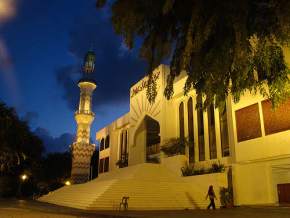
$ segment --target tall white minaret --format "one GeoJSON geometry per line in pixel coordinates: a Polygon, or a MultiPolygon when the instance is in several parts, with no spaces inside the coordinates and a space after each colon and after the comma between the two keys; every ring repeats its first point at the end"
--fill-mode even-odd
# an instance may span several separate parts
{"type": "Polygon", "coordinates": [[[80,98],[78,110],[75,113],[75,118],[77,125],[77,131],[75,141],[71,146],[72,156],[72,162],[71,179],[74,184],[87,182],[89,180],[90,172],[90,164],[91,158],[95,149],[95,144],[90,144],[90,131],[91,125],[94,119],[95,115],[92,111],[92,94],[96,87],[96,84],[93,79],[90,78],[92,73],[94,72],[95,56],[94,52],[89,51],[85,57],[83,68],[83,77],[78,83],[80,90],[80,98]]]}

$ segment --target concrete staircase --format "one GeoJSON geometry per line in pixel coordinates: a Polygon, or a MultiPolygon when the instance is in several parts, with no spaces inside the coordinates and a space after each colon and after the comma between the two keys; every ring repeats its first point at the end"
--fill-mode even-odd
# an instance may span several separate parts
{"type": "MultiPolygon", "coordinates": [[[[204,198],[209,184],[193,184],[191,180],[186,180],[180,176],[177,176],[165,167],[161,165],[145,163],[120,169],[100,175],[99,178],[84,184],[66,186],[59,189],[40,198],[39,201],[65,206],[89,210],[118,210],[120,201],[124,195],[130,197],[128,201],[130,210],[169,210],[205,208],[209,202],[204,198]]],[[[216,205],[219,206],[219,200],[216,205]]]]}

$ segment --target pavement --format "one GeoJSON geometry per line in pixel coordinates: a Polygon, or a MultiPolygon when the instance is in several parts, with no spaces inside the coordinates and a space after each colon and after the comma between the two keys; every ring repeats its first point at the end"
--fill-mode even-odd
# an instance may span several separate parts
{"type": "Polygon", "coordinates": [[[200,218],[255,218],[290,218],[290,207],[263,207],[259,206],[253,207],[239,207],[227,209],[209,210],[190,210],[168,211],[121,211],[123,212],[115,211],[88,211],[59,206],[28,200],[15,200],[17,199],[5,200],[1,199],[0,202],[0,218],[70,218],[74,217],[81,218],[88,218],[92,217],[99,218],[195,218],[193,217],[200,218]]]}

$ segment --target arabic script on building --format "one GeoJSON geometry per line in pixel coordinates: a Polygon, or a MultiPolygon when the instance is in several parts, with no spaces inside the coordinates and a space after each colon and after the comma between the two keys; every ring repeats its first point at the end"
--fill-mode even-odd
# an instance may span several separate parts
{"type": "MultiPolygon", "coordinates": [[[[138,94],[138,93],[146,88],[148,83],[148,76],[144,78],[140,83],[140,84],[137,85],[131,89],[131,93],[130,96],[131,98],[138,94]]],[[[153,74],[153,78],[155,81],[159,78],[160,72],[158,71],[157,73],[153,74]]]]}

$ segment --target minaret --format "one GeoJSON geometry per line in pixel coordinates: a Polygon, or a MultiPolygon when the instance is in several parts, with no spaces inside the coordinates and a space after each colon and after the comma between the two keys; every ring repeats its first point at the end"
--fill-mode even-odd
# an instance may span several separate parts
{"type": "Polygon", "coordinates": [[[95,144],[90,144],[90,128],[95,116],[95,115],[92,111],[92,94],[96,87],[96,84],[92,78],[91,80],[91,74],[94,72],[95,56],[94,52],[90,51],[86,55],[84,61],[83,67],[82,69],[83,73],[83,77],[78,83],[80,90],[80,98],[78,110],[75,113],[75,118],[77,125],[77,130],[75,142],[71,145],[72,155],[72,162],[71,179],[74,184],[83,183],[89,180],[90,170],[90,164],[91,158],[95,149],[95,144]]]}

